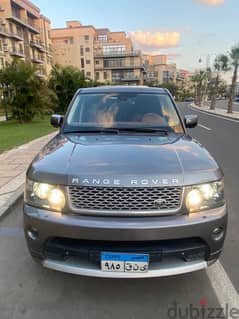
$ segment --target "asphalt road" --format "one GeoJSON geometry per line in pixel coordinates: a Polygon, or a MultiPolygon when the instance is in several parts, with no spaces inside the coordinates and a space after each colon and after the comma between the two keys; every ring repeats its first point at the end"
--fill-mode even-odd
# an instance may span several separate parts
{"type": "Polygon", "coordinates": [[[192,110],[188,105],[188,103],[178,103],[179,107],[182,114],[198,114],[199,120],[199,127],[190,130],[190,134],[206,147],[214,157],[222,168],[225,175],[225,189],[229,212],[229,224],[227,236],[225,244],[225,248],[222,256],[221,261],[230,277],[237,290],[239,291],[239,257],[237,253],[239,249],[239,233],[238,229],[239,223],[239,145],[239,122],[223,119],[192,110]]]}
{"type": "MultiPolygon", "coordinates": [[[[0,319],[40,319],[44,318],[71,319],[100,319],[142,319],[149,318],[166,319],[170,318],[168,313],[176,300],[178,309],[184,310],[192,305],[201,309],[200,302],[206,302],[207,307],[219,308],[219,303],[213,290],[208,276],[205,270],[180,276],[166,278],[133,280],[90,278],[61,273],[43,268],[32,260],[28,253],[22,230],[22,202],[20,201],[13,210],[1,221],[0,230],[0,319]]],[[[180,318],[171,311],[172,318],[180,318]]]]}
{"type": "MultiPolygon", "coordinates": [[[[157,318],[161,319],[168,318],[181,318],[179,312],[187,315],[183,318],[191,318],[190,307],[197,308],[199,312],[204,307],[215,309],[219,307],[218,293],[215,289],[215,278],[211,276],[210,272],[201,271],[186,275],[154,279],[127,280],[90,278],[71,275],[48,270],[43,268],[32,260],[28,253],[22,230],[22,201],[20,200],[9,214],[0,221],[0,319],[26,319],[55,318],[59,319],[116,318],[134,319],[157,318]],[[177,305],[177,312],[173,306],[175,301],[177,305]]],[[[224,170],[225,174],[228,204],[230,213],[229,229],[224,252],[221,260],[235,287],[239,288],[239,278],[238,274],[239,264],[238,250],[239,246],[238,217],[237,207],[239,203],[238,188],[239,190],[238,148],[239,144],[238,139],[239,124],[199,113],[200,126],[192,131],[192,135],[205,145],[213,154],[224,170]]],[[[179,104],[182,113],[196,113],[188,108],[186,103],[179,104]]],[[[214,310],[214,318],[223,318],[216,315],[214,310]]],[[[199,318],[209,318],[208,316],[200,317],[199,318]]]]}

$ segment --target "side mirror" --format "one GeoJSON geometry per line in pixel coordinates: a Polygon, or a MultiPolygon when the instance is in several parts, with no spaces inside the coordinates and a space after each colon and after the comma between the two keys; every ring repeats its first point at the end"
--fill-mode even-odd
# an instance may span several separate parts
{"type": "Polygon", "coordinates": [[[51,117],[51,118],[50,122],[52,126],[57,128],[61,126],[64,118],[64,116],[56,114],[53,114],[51,117]]]}
{"type": "Polygon", "coordinates": [[[197,126],[198,122],[198,116],[196,115],[185,115],[184,117],[184,121],[186,128],[193,128],[197,126]]]}

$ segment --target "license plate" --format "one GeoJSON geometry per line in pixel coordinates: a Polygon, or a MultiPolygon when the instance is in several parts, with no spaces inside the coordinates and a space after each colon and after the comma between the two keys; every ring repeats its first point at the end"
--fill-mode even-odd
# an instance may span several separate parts
{"type": "Polygon", "coordinates": [[[101,255],[101,270],[105,272],[126,272],[137,273],[148,272],[149,262],[149,256],[145,254],[120,253],[102,252],[101,255]]]}

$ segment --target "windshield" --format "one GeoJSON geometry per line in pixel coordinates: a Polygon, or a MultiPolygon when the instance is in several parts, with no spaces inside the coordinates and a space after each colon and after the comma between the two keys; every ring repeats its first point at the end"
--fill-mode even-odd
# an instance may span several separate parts
{"type": "Polygon", "coordinates": [[[111,93],[109,94],[80,94],[76,96],[66,122],[64,129],[65,132],[70,131],[84,130],[106,128],[120,128],[124,129],[131,128],[161,128],[176,133],[183,133],[183,129],[179,117],[173,104],[169,96],[165,94],[119,93],[111,93]]]}

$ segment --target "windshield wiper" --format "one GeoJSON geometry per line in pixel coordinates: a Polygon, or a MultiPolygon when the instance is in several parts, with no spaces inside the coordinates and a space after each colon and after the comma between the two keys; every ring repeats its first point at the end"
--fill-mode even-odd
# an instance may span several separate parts
{"type": "Polygon", "coordinates": [[[169,131],[167,129],[150,127],[128,127],[130,128],[124,127],[118,127],[114,128],[103,128],[87,129],[83,129],[66,131],[63,133],[90,133],[95,134],[93,133],[103,134],[107,133],[108,134],[130,133],[130,132],[141,133],[163,133],[164,135],[168,135],[169,131]]]}
{"type": "Polygon", "coordinates": [[[117,134],[119,133],[119,129],[117,128],[118,129],[110,128],[98,128],[100,129],[96,128],[98,129],[83,129],[67,131],[63,132],[65,133],[70,133],[68,134],[73,133],[101,133],[105,134],[103,133],[117,134]]]}
{"type": "Polygon", "coordinates": [[[166,129],[161,128],[145,127],[132,127],[130,128],[118,128],[116,129],[120,131],[121,132],[132,132],[149,133],[164,133],[166,135],[170,132],[166,129]]]}

